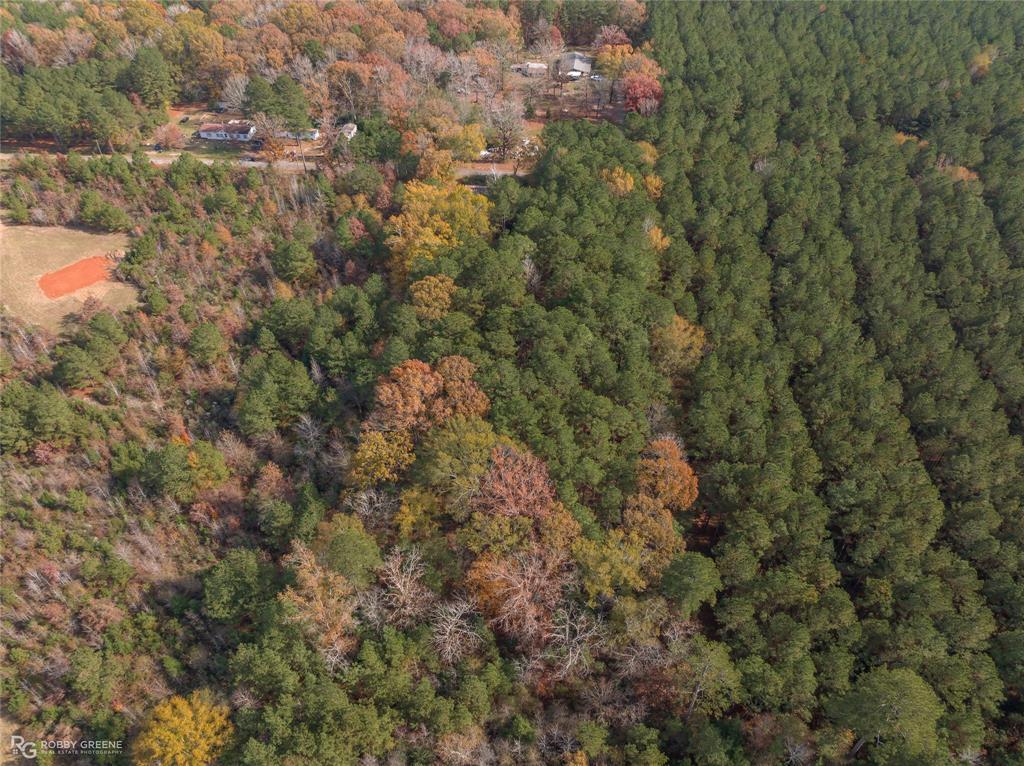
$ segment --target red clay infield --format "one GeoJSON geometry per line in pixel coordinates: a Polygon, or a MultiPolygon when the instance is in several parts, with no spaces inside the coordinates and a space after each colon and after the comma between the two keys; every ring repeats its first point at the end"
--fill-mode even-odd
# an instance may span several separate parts
{"type": "Polygon", "coordinates": [[[104,256],[93,256],[78,261],[60,269],[45,274],[39,278],[38,284],[44,294],[50,299],[56,299],[71,293],[79,289],[107,279],[113,267],[111,261],[104,256]]]}

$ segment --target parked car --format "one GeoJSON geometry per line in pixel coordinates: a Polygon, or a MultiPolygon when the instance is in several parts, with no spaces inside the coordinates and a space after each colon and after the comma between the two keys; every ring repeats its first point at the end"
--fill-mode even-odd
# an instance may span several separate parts
{"type": "Polygon", "coordinates": [[[162,144],[158,143],[153,146],[154,151],[158,152],[162,152],[163,150],[162,144]]]}

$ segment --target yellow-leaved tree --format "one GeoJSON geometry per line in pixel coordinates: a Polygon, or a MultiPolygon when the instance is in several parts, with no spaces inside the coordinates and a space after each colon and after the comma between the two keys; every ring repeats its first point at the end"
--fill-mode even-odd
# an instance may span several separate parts
{"type": "Polygon", "coordinates": [[[690,373],[697,367],[704,353],[706,342],[706,334],[703,328],[676,314],[668,324],[652,328],[651,339],[655,363],[663,374],[673,378],[690,373]]]}
{"type": "Polygon", "coordinates": [[[412,304],[418,318],[428,321],[439,320],[447,314],[451,307],[453,297],[458,288],[452,278],[442,274],[428,276],[410,285],[412,304]]]}
{"type": "Polygon", "coordinates": [[[635,185],[635,179],[624,167],[618,166],[612,169],[603,169],[599,174],[600,178],[608,185],[609,189],[615,196],[622,197],[630,193],[633,189],[635,185]]]}
{"type": "Polygon", "coordinates": [[[601,47],[596,54],[596,66],[614,84],[622,75],[626,63],[635,52],[630,44],[609,44],[601,47]]]}
{"type": "Polygon", "coordinates": [[[671,242],[670,238],[666,235],[660,227],[653,225],[647,229],[647,238],[652,248],[659,253],[664,252],[670,246],[671,242]]]}
{"type": "Polygon", "coordinates": [[[649,197],[653,200],[657,200],[661,198],[664,187],[664,182],[657,174],[648,174],[643,177],[645,189],[649,197]]]}
{"type": "Polygon", "coordinates": [[[405,284],[412,264],[419,258],[431,259],[476,236],[483,236],[488,232],[491,203],[487,198],[462,185],[454,182],[435,184],[411,180],[406,186],[401,212],[389,220],[388,227],[391,234],[387,240],[392,256],[391,261],[392,279],[397,284],[405,284]]]}
{"type": "Polygon", "coordinates": [[[350,478],[355,485],[366,488],[378,483],[397,480],[401,474],[414,460],[411,437],[408,431],[384,432],[369,430],[363,433],[350,467],[350,478]]]}
{"type": "Polygon", "coordinates": [[[133,759],[136,766],[207,766],[214,763],[232,736],[233,727],[229,719],[229,708],[225,705],[217,704],[210,692],[206,689],[194,691],[188,698],[175,695],[160,702],[148,715],[134,744],[133,759]]]}
{"type": "Polygon", "coordinates": [[[441,148],[450,150],[457,161],[475,161],[486,146],[483,130],[479,124],[472,123],[467,125],[453,125],[441,132],[437,139],[441,148]]]}

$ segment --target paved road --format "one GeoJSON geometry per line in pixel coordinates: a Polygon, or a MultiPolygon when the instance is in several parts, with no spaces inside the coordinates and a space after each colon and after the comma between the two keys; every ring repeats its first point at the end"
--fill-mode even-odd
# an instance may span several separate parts
{"type": "MultiPolygon", "coordinates": [[[[269,163],[262,160],[249,160],[238,157],[211,158],[193,155],[201,162],[207,165],[211,165],[218,161],[225,162],[242,167],[267,167],[269,163]]],[[[162,152],[146,151],[146,156],[154,165],[163,166],[170,165],[180,156],[181,152],[162,152]]],[[[273,163],[273,167],[280,171],[288,173],[303,173],[303,165],[302,161],[280,160],[273,163]]],[[[14,160],[20,152],[2,152],[0,156],[0,165],[4,165],[14,160]]],[[[306,160],[306,167],[309,171],[315,169],[316,165],[315,160],[306,160]]],[[[31,154],[39,154],[45,156],[54,156],[44,152],[27,152],[31,154]]],[[[122,154],[127,159],[131,159],[131,154],[122,154]]]]}
{"type": "Polygon", "coordinates": [[[463,165],[456,166],[455,173],[456,178],[464,178],[472,176],[498,177],[510,175],[516,175],[512,169],[499,167],[493,164],[489,166],[481,164],[473,165],[463,165]]]}
{"type": "MultiPolygon", "coordinates": [[[[249,160],[242,158],[225,157],[221,158],[196,157],[207,166],[219,161],[226,162],[242,167],[266,167],[271,163],[261,160],[249,160]]],[[[145,154],[154,165],[163,166],[170,165],[180,156],[180,152],[156,152],[150,151],[145,154]]],[[[273,167],[280,171],[288,173],[302,173],[304,168],[302,161],[280,160],[273,163],[273,167]]],[[[304,167],[308,170],[315,169],[316,165],[315,161],[307,160],[304,167]]]]}
{"type": "MultiPolygon", "coordinates": [[[[511,175],[515,175],[511,168],[481,164],[461,164],[455,168],[456,179],[478,176],[490,178],[511,175]]],[[[240,167],[249,167],[262,168],[271,165],[265,160],[250,160],[239,157],[212,158],[193,155],[205,164],[211,165],[218,161],[231,163],[240,167]]],[[[175,151],[160,152],[146,151],[146,156],[154,165],[161,166],[171,165],[182,153],[175,151]]],[[[300,174],[304,172],[302,160],[279,160],[273,163],[273,168],[281,172],[292,174],[300,174]]],[[[14,159],[17,153],[5,152],[0,154],[0,165],[6,164],[14,159]]],[[[310,171],[316,168],[315,160],[307,159],[305,169],[310,171]]],[[[127,160],[132,155],[125,154],[127,160]]]]}

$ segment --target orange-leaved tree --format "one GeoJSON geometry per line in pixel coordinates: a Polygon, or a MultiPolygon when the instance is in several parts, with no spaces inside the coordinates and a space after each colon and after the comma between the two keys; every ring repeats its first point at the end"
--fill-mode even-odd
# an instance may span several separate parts
{"type": "Polygon", "coordinates": [[[623,527],[631,542],[639,546],[640,556],[640,569],[647,582],[656,581],[676,555],[683,552],[684,546],[682,537],[676,532],[671,512],[660,499],[644,494],[637,494],[628,498],[623,514],[623,527]]]}
{"type": "Polygon", "coordinates": [[[573,553],[581,569],[583,589],[591,601],[603,596],[611,596],[621,589],[643,590],[660,578],[664,570],[684,548],[684,539],[676,532],[673,515],[689,509],[696,500],[698,488],[697,477],[687,462],[680,444],[673,436],[658,437],[650,443],[638,462],[636,480],[637,492],[629,497],[624,508],[622,525],[611,530],[602,542],[583,537],[573,543],[573,553]]]}
{"type": "Polygon", "coordinates": [[[554,611],[560,602],[563,588],[568,582],[567,558],[562,552],[535,547],[504,556],[485,554],[476,560],[467,574],[467,584],[481,610],[492,625],[527,648],[536,648],[542,646],[550,632],[554,611]]]}
{"type": "Polygon", "coordinates": [[[314,639],[315,643],[328,665],[337,665],[357,647],[354,613],[355,605],[354,590],[346,577],[321,565],[312,551],[300,542],[296,542],[292,552],[284,561],[295,572],[295,584],[287,587],[278,597],[287,610],[286,619],[299,625],[314,639]]]}
{"type": "Polygon", "coordinates": [[[473,379],[476,368],[468,359],[457,355],[441,358],[434,369],[423,361],[411,359],[399,364],[377,382],[374,410],[365,423],[359,446],[352,460],[351,477],[358,486],[367,487],[377,483],[396,480],[414,460],[413,450],[418,439],[431,429],[448,421],[454,416],[466,418],[481,418],[489,409],[489,400],[473,379]]]}
{"type": "Polygon", "coordinates": [[[681,446],[674,437],[668,436],[652,440],[637,465],[637,485],[638,493],[647,495],[657,500],[673,513],[680,513],[690,508],[697,499],[698,491],[698,478],[686,460],[681,446]]]}
{"type": "Polygon", "coordinates": [[[444,383],[443,378],[426,363],[415,359],[409,359],[395,367],[378,381],[375,393],[375,408],[368,421],[368,426],[374,430],[387,431],[420,431],[444,419],[445,414],[441,397],[444,383]]]}
{"type": "Polygon", "coordinates": [[[469,417],[483,417],[489,409],[490,403],[488,398],[475,381],[476,366],[467,358],[459,355],[452,355],[440,359],[434,368],[441,375],[443,382],[444,409],[448,413],[446,417],[456,416],[469,417]]]}
{"type": "Polygon", "coordinates": [[[366,423],[371,430],[422,432],[445,421],[452,416],[481,417],[489,408],[489,400],[473,379],[477,367],[464,357],[454,355],[440,359],[435,368],[420,360],[410,359],[398,365],[379,380],[375,391],[375,409],[366,423]]]}

